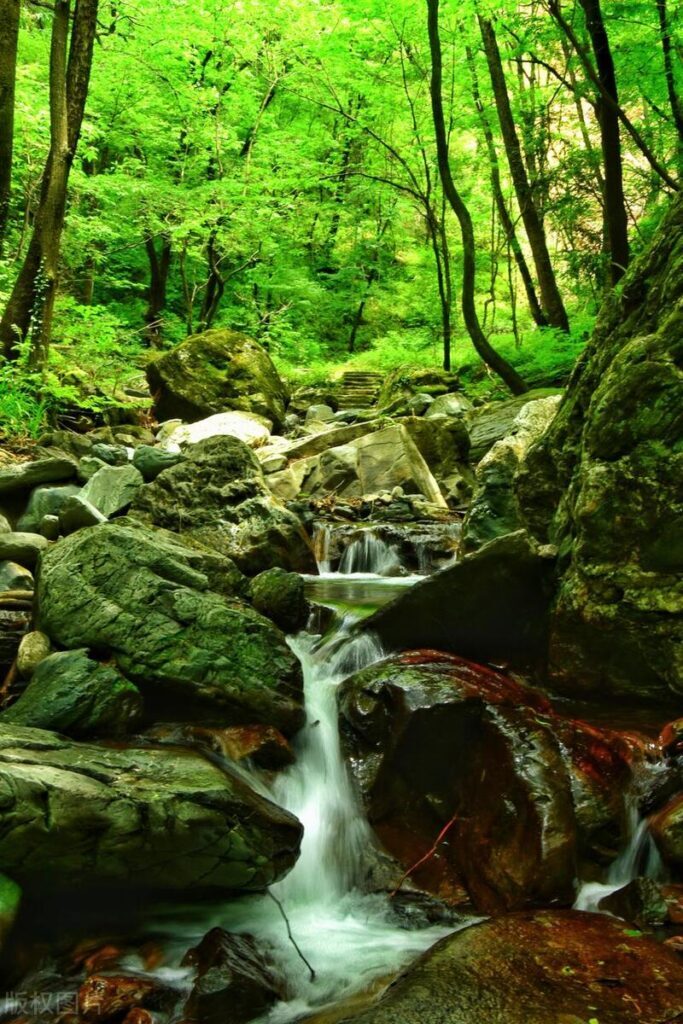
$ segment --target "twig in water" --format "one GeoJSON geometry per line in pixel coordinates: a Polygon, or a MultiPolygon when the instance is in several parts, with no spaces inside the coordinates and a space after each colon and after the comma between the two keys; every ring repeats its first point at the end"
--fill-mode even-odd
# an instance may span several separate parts
{"type": "Polygon", "coordinates": [[[281,902],[269,889],[266,894],[275,902],[284,921],[286,926],[288,937],[298,955],[310,972],[310,979],[312,983],[316,980],[316,973],[296,942],[293,936],[288,918],[281,902]]]}
{"type": "Polygon", "coordinates": [[[390,898],[396,896],[406,879],[429,859],[436,854],[439,845],[459,817],[456,813],[439,833],[433,845],[430,850],[404,873],[394,891],[390,894],[390,898]]]}

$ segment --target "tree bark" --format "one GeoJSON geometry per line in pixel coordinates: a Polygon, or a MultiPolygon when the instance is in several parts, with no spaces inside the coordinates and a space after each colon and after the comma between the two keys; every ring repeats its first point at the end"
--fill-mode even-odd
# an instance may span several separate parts
{"type": "Polygon", "coordinates": [[[475,305],[475,293],[476,273],[474,232],[470,212],[456,188],[451,172],[442,96],[442,59],[439,29],[439,0],[427,0],[429,42],[431,61],[430,94],[437,150],[437,163],[445,195],[459,222],[463,245],[462,305],[464,321],[474,347],[483,360],[507,385],[514,394],[520,394],[528,390],[526,383],[512,366],[490,345],[481,328],[475,305]]]}
{"type": "Polygon", "coordinates": [[[660,34],[668,96],[678,137],[679,166],[683,171],[683,106],[677,91],[672,56],[672,45],[666,0],[656,0],[660,29],[660,34]]]}
{"type": "Polygon", "coordinates": [[[154,236],[149,236],[144,240],[150,268],[150,285],[148,295],[148,304],[145,314],[145,337],[151,347],[159,348],[162,343],[162,326],[161,315],[166,306],[166,296],[168,277],[171,260],[172,250],[171,239],[166,235],[162,235],[160,251],[158,254],[154,236]]]}
{"type": "Polygon", "coordinates": [[[601,89],[614,102],[606,103],[599,95],[596,109],[600,128],[604,173],[604,203],[605,231],[609,254],[609,283],[614,286],[621,279],[629,262],[628,222],[623,185],[623,171],[619,119],[617,112],[619,103],[615,69],[608,37],[602,16],[600,0],[579,0],[584,13],[594,55],[601,89]]]}
{"type": "Polygon", "coordinates": [[[542,306],[548,322],[551,326],[567,331],[569,326],[567,314],[557,284],[548,249],[545,231],[533,197],[512,113],[502,62],[493,23],[479,15],[478,19],[491,80],[504,145],[514,187],[532,254],[539,286],[542,306]]]}
{"type": "Polygon", "coordinates": [[[9,215],[13,155],[15,87],[20,7],[20,0],[0,0],[0,255],[2,252],[9,215]]]}
{"type": "Polygon", "coordinates": [[[515,226],[507,206],[502,187],[498,158],[493,135],[481,98],[478,79],[472,53],[468,46],[467,58],[471,73],[473,97],[482,128],[489,158],[492,189],[501,224],[520,276],[526,294],[530,312],[535,323],[541,327],[548,326],[548,321],[539,302],[532,277],[516,233],[515,226]]]}
{"type": "Polygon", "coordinates": [[[42,178],[40,198],[30,243],[0,324],[0,345],[7,357],[17,356],[17,345],[29,340],[29,364],[35,367],[42,366],[47,358],[51,334],[53,311],[58,279],[59,256],[66,204],[68,180],[80,133],[87,94],[97,22],[98,0],[75,0],[70,46],[68,34],[72,0],[56,0],[54,7],[50,59],[50,148],[42,178]]]}

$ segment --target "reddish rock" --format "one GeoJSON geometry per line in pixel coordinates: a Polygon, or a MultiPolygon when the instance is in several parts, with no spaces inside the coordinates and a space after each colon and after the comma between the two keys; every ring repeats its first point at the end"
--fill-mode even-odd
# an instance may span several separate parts
{"type": "Polygon", "coordinates": [[[543,911],[534,913],[520,912],[500,917],[445,938],[424,955],[369,1010],[344,1018],[357,1024],[544,1024],[673,1024],[683,1018],[683,966],[675,953],[607,916],[567,911],[543,911]]]}
{"type": "Polygon", "coordinates": [[[186,1018],[199,1024],[244,1024],[258,1017],[277,1001],[286,997],[286,985],[284,980],[267,961],[251,936],[231,934],[219,928],[213,928],[197,946],[187,952],[182,965],[195,965],[197,970],[197,978],[185,1008],[186,1018]]]}
{"type": "Polygon", "coordinates": [[[165,725],[155,726],[146,733],[148,737],[160,742],[187,744],[207,748],[232,760],[239,761],[249,758],[259,767],[270,770],[278,770],[291,764],[295,761],[294,753],[289,743],[279,730],[270,726],[257,724],[253,725],[231,727],[223,729],[192,725],[171,726],[165,725]]]}
{"type": "Polygon", "coordinates": [[[148,1010],[137,1007],[129,1011],[121,1024],[154,1024],[154,1015],[148,1010]]]}
{"type": "Polygon", "coordinates": [[[675,935],[664,940],[664,945],[679,955],[683,955],[683,935],[675,935]]]}
{"type": "Polygon", "coordinates": [[[677,757],[683,755],[683,718],[672,721],[667,724],[661,732],[659,738],[659,743],[665,756],[670,757],[677,757]]]}
{"type": "Polygon", "coordinates": [[[649,818],[650,832],[664,861],[668,865],[678,868],[683,867],[683,793],[675,796],[660,810],[649,818]]]}
{"type": "Polygon", "coordinates": [[[80,1015],[85,1021],[104,1021],[125,1015],[131,1010],[142,1007],[157,994],[157,985],[152,979],[130,975],[118,975],[114,976],[94,975],[85,980],[78,993],[78,1003],[80,1015]]]}
{"type": "Polygon", "coordinates": [[[667,906],[667,915],[670,923],[678,925],[683,924],[683,885],[666,885],[662,887],[662,894],[667,906]]]}
{"type": "Polygon", "coordinates": [[[630,747],[617,736],[555,714],[543,696],[518,681],[455,656],[433,651],[419,651],[398,655],[355,675],[340,686],[339,701],[343,742],[371,822],[388,851],[408,869],[429,851],[444,828],[443,841],[414,875],[415,883],[448,900],[464,883],[476,908],[486,913],[499,913],[531,904],[573,903],[577,858],[610,859],[618,847],[623,806],[621,794],[629,775],[630,747]]]}

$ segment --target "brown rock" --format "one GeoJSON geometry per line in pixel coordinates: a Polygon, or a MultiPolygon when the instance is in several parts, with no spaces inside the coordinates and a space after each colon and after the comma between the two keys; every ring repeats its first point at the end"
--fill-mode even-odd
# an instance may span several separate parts
{"type": "Polygon", "coordinates": [[[78,994],[78,1004],[81,1017],[86,1021],[110,1020],[116,1017],[124,1015],[130,1010],[143,1006],[152,999],[157,989],[156,982],[150,979],[131,975],[93,975],[86,980],[80,988],[78,994]]]}

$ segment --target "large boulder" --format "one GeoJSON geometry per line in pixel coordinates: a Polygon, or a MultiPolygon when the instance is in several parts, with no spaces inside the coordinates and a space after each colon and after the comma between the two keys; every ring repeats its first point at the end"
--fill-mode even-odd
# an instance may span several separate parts
{"type": "Polygon", "coordinates": [[[513,484],[516,473],[526,452],[543,434],[555,416],[561,397],[556,395],[526,402],[515,418],[510,434],[495,443],[479,463],[476,470],[476,484],[474,496],[463,525],[461,546],[463,551],[472,551],[495,538],[522,528],[524,524],[518,507],[513,484]]]}
{"type": "Polygon", "coordinates": [[[683,197],[676,198],[647,251],[633,264],[620,291],[612,294],[604,307],[593,336],[570,381],[567,394],[549,430],[527,455],[517,479],[519,505],[529,527],[541,541],[549,540],[561,550],[561,574],[551,617],[549,660],[551,682],[556,690],[572,694],[601,692],[655,699],[683,692],[683,446],[683,197]]]}
{"type": "Polygon", "coordinates": [[[511,433],[515,420],[525,405],[534,400],[561,395],[558,389],[546,389],[541,388],[529,390],[522,395],[498,401],[494,401],[473,410],[467,417],[471,443],[470,457],[473,463],[478,463],[495,444],[511,433]]]}
{"type": "Polygon", "coordinates": [[[270,437],[272,424],[266,419],[253,413],[231,411],[212,415],[205,419],[188,424],[178,425],[159,441],[163,449],[179,452],[185,446],[195,444],[210,437],[221,436],[236,437],[254,449],[265,445],[270,437]]]}
{"type": "Polygon", "coordinates": [[[555,568],[553,553],[532,542],[523,530],[490,542],[476,552],[420,582],[364,621],[363,627],[377,634],[387,650],[398,650],[423,647],[439,649],[477,660],[542,668],[547,644],[548,612],[553,587],[555,568]]]}
{"type": "Polygon", "coordinates": [[[117,748],[75,743],[48,731],[0,725],[0,869],[28,889],[52,890],[75,887],[81,892],[95,886],[120,886],[127,889],[173,890],[188,893],[262,890],[283,875],[296,861],[302,829],[296,818],[253,793],[244,783],[229,775],[193,750],[117,748]]]}
{"type": "Polygon", "coordinates": [[[147,368],[147,377],[159,420],[177,418],[190,422],[230,410],[253,412],[266,417],[278,428],[284,421],[288,392],[267,352],[255,341],[239,333],[224,329],[214,329],[191,337],[152,361],[147,368]]]}
{"type": "Polygon", "coordinates": [[[307,536],[298,517],[280,505],[267,488],[260,465],[253,452],[242,441],[230,436],[216,436],[191,446],[182,462],[168,469],[139,491],[134,503],[133,514],[155,524],[180,533],[228,556],[249,576],[275,566],[302,572],[315,572],[315,563],[307,536]]]}
{"type": "Polygon", "coordinates": [[[11,464],[0,468],[0,497],[4,498],[9,495],[32,489],[40,485],[70,480],[76,476],[77,468],[76,461],[63,455],[53,456],[44,453],[34,461],[11,464]]]}
{"type": "Polygon", "coordinates": [[[623,803],[621,792],[629,779],[628,748],[621,740],[554,714],[546,700],[533,690],[495,671],[437,651],[418,651],[395,656],[352,676],[340,686],[339,697],[342,737],[352,773],[356,778],[370,821],[388,850],[410,870],[440,835],[445,840],[412,879],[447,899],[459,880],[464,883],[477,910],[495,914],[531,903],[573,902],[578,859],[601,857],[618,841],[623,803]]]}
{"type": "Polygon", "coordinates": [[[605,916],[568,911],[543,911],[511,914],[459,932],[440,941],[388,989],[376,1005],[341,1022],[359,1024],[555,1024],[673,1024],[683,1016],[683,966],[678,956],[654,941],[605,916]]]}
{"type": "Polygon", "coordinates": [[[39,627],[63,648],[89,648],[102,657],[112,657],[120,671],[140,687],[150,711],[165,720],[210,720],[222,725],[260,722],[271,724],[290,734],[303,722],[301,669],[279,630],[236,596],[242,580],[229,560],[205,550],[189,547],[172,534],[122,519],[115,523],[87,528],[59,542],[43,559],[39,583],[39,627]]]}

